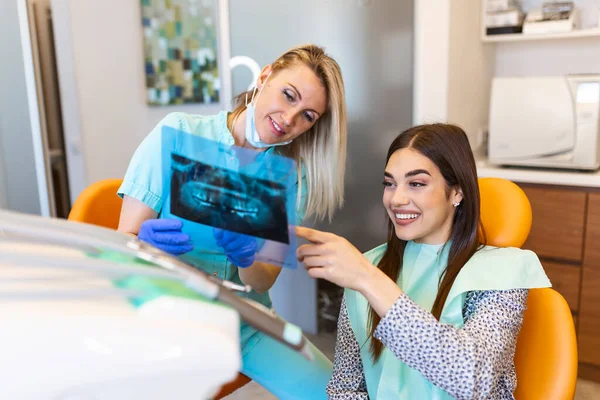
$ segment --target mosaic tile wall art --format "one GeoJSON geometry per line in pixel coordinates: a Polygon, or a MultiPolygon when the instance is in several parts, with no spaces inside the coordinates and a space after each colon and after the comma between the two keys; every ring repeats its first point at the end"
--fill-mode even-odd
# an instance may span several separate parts
{"type": "Polygon", "coordinates": [[[141,0],[142,16],[142,23],[144,34],[144,50],[147,103],[151,105],[168,105],[194,103],[212,104],[220,102],[220,89],[221,85],[218,59],[218,0],[141,0]]]}

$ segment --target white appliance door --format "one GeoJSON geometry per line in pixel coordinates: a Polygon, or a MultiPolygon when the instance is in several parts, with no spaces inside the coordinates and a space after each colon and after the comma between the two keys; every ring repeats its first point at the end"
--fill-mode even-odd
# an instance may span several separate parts
{"type": "Polygon", "coordinates": [[[494,78],[492,89],[492,96],[490,110],[490,159],[510,159],[517,160],[558,154],[573,150],[575,143],[575,124],[572,95],[565,77],[530,77],[508,78],[494,78]]]}

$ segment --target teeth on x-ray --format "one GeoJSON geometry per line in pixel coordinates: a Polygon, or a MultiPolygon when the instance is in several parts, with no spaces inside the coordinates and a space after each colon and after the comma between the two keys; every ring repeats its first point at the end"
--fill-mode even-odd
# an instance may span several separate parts
{"type": "Polygon", "coordinates": [[[193,200],[197,202],[197,204],[218,209],[225,213],[234,213],[241,217],[252,217],[256,218],[258,213],[258,207],[250,205],[251,201],[245,196],[236,195],[230,196],[219,192],[219,188],[207,186],[203,190],[195,193],[191,193],[193,200]]]}
{"type": "Polygon", "coordinates": [[[241,172],[210,165],[175,154],[171,156],[171,213],[178,216],[195,222],[288,244],[288,219],[286,207],[286,186],[278,182],[249,176],[241,172]]]}

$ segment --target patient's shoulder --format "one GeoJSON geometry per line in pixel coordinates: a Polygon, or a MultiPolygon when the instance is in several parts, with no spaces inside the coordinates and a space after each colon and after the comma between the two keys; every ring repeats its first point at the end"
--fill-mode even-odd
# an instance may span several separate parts
{"type": "Polygon", "coordinates": [[[482,261],[517,261],[527,263],[539,264],[539,258],[533,251],[512,247],[506,247],[502,248],[491,246],[483,246],[475,252],[471,259],[471,260],[482,261]]]}

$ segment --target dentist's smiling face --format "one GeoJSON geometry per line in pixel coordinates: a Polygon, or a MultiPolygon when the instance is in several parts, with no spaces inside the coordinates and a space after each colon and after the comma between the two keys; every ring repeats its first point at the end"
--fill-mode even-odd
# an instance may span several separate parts
{"type": "Polygon", "coordinates": [[[435,244],[441,244],[447,241],[450,236],[455,209],[453,203],[462,201],[462,195],[457,188],[449,188],[438,167],[428,158],[416,150],[409,148],[403,148],[392,154],[385,168],[383,203],[394,226],[396,235],[399,239],[407,241],[412,240],[418,243],[435,244]]]}
{"type": "Polygon", "coordinates": [[[270,65],[264,68],[258,80],[257,88],[261,91],[255,104],[255,118],[256,128],[262,141],[268,144],[274,144],[292,140],[309,130],[326,111],[328,102],[327,95],[325,88],[313,71],[303,64],[299,62],[288,68],[273,72],[270,65]]]}

